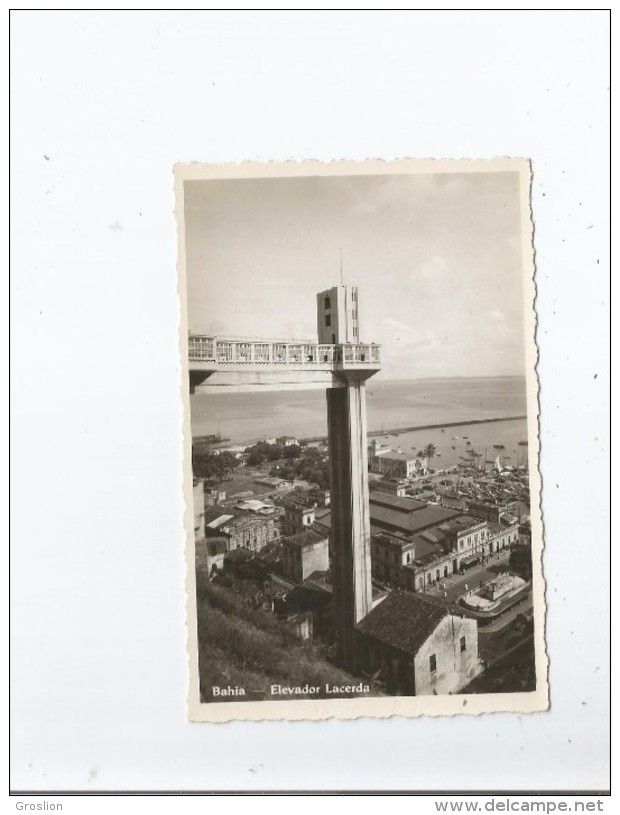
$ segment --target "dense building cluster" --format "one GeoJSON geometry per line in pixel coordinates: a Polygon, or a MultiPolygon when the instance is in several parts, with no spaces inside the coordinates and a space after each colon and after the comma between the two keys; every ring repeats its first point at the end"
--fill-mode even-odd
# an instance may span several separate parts
{"type": "MultiPolygon", "coordinates": [[[[512,505],[473,504],[466,509],[431,504],[402,494],[410,482],[388,478],[374,483],[369,498],[371,540],[372,608],[358,626],[359,671],[390,693],[453,693],[470,682],[482,670],[478,648],[478,626],[483,617],[493,615],[505,597],[523,589],[523,582],[507,574],[486,585],[456,612],[453,606],[441,602],[441,586],[519,542],[519,522],[511,515],[512,505]]],[[[194,486],[195,530],[197,561],[212,579],[228,573],[248,575],[261,583],[263,607],[295,626],[300,638],[320,637],[333,642],[334,588],[332,581],[332,523],[329,491],[257,475],[254,489],[227,498],[226,493],[197,481],[194,486]]]]}

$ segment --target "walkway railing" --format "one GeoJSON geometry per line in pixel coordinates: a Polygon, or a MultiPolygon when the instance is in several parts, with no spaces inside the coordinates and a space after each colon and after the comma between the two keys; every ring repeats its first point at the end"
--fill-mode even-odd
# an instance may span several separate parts
{"type": "Polygon", "coordinates": [[[364,367],[375,368],[380,367],[380,346],[376,344],[352,344],[330,345],[302,342],[250,341],[211,336],[189,335],[189,361],[202,367],[227,368],[253,369],[269,368],[276,369],[280,368],[319,369],[326,370],[342,368],[364,367]]]}

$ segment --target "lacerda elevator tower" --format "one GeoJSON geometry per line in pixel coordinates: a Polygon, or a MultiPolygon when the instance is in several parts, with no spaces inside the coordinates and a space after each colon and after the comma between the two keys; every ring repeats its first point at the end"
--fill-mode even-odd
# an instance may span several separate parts
{"type": "Polygon", "coordinates": [[[326,389],[331,477],[331,504],[332,564],[334,596],[334,619],[339,664],[354,673],[358,667],[358,656],[356,626],[372,608],[370,533],[367,443],[366,382],[380,367],[363,367],[367,362],[363,349],[369,348],[361,342],[359,292],[357,287],[341,285],[317,294],[318,343],[331,343],[337,347],[344,363],[339,370],[335,365],[333,386],[326,389]],[[355,367],[355,354],[361,367],[355,367]]]}

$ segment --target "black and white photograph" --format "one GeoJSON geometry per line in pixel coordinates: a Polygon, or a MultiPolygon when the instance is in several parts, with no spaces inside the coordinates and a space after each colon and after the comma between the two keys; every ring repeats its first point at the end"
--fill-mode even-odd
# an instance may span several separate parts
{"type": "Polygon", "coordinates": [[[285,165],[285,174],[270,166],[215,168],[177,167],[178,208],[185,317],[186,407],[187,502],[191,509],[188,549],[189,649],[197,675],[188,699],[191,718],[302,717],[373,715],[543,709],[547,705],[537,451],[537,393],[532,296],[532,238],[528,199],[530,172],[527,160],[412,163],[311,166],[285,165]]]}
{"type": "Polygon", "coordinates": [[[274,815],[280,797],[360,798],[383,799],[394,813],[608,811],[611,780],[611,586],[611,384],[610,148],[612,15],[610,9],[14,9],[10,10],[10,333],[9,791],[15,811],[90,811],[99,797],[112,797],[119,815],[136,808],[203,810],[206,797],[252,796],[274,815]]]}

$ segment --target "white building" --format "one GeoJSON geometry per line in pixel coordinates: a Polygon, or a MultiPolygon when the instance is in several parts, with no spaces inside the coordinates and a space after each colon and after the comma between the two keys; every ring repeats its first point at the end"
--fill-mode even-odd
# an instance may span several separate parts
{"type": "Polygon", "coordinates": [[[394,590],[358,624],[361,642],[361,661],[365,672],[384,682],[391,695],[441,695],[457,693],[474,679],[482,670],[478,652],[478,626],[476,620],[451,614],[448,610],[417,595],[394,590]]]}
{"type": "Polygon", "coordinates": [[[400,450],[394,451],[381,445],[377,440],[373,440],[369,448],[369,466],[372,473],[384,475],[392,479],[410,479],[427,475],[428,459],[410,454],[404,453],[400,450]]]}
{"type": "Polygon", "coordinates": [[[517,522],[504,527],[501,523],[488,522],[488,528],[489,530],[485,554],[495,554],[515,544],[519,543],[519,523],[517,522]]]}
{"type": "Polygon", "coordinates": [[[282,437],[277,437],[275,441],[278,445],[286,447],[296,445],[298,444],[298,440],[294,437],[288,436],[280,436],[282,437]]]}
{"type": "Polygon", "coordinates": [[[361,342],[360,335],[359,291],[357,286],[339,285],[317,294],[317,327],[319,344],[344,344],[349,343],[356,344],[361,342]]]}

